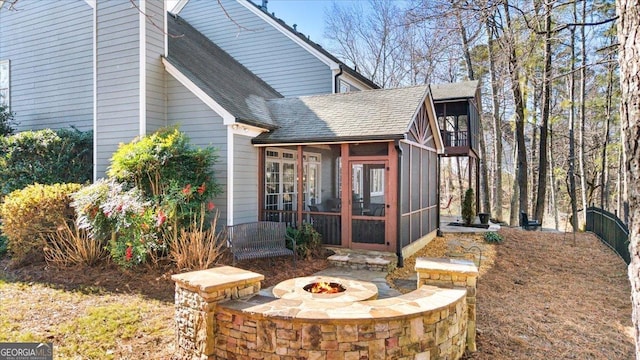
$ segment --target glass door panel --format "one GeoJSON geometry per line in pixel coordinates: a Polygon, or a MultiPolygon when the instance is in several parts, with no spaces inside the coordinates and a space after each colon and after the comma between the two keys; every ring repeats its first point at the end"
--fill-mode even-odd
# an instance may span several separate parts
{"type": "Polygon", "coordinates": [[[387,164],[383,161],[376,162],[352,162],[350,167],[351,173],[351,241],[354,248],[361,248],[385,250],[387,245],[386,232],[386,216],[387,196],[386,192],[387,184],[387,164]]]}

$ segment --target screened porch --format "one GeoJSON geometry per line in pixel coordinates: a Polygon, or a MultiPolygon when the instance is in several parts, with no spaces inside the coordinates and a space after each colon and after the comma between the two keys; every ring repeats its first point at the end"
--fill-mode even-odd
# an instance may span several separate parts
{"type": "Polygon", "coordinates": [[[376,142],[371,143],[337,144],[321,144],[290,146],[272,146],[261,148],[262,187],[261,192],[261,220],[285,222],[291,226],[297,227],[301,223],[309,223],[321,234],[323,244],[333,246],[366,248],[390,251],[388,208],[392,208],[389,202],[389,155],[393,148],[393,142],[376,142]]]}

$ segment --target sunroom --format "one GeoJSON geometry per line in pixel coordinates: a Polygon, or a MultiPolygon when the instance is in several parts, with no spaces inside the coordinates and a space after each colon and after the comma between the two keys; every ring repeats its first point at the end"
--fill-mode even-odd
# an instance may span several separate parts
{"type": "Polygon", "coordinates": [[[398,89],[376,90],[339,94],[268,100],[268,107],[279,128],[254,138],[253,142],[259,151],[259,215],[261,220],[285,222],[292,226],[308,222],[319,232],[325,245],[352,249],[373,250],[396,253],[400,256],[407,256],[419,241],[434,236],[438,226],[438,154],[443,148],[428,85],[398,89]]]}

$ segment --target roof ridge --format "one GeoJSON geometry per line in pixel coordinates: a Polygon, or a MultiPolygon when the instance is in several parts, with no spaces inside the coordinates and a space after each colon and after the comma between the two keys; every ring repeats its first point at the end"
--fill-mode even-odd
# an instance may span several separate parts
{"type": "Polygon", "coordinates": [[[426,84],[421,85],[415,85],[391,88],[368,89],[359,91],[355,91],[340,93],[331,93],[310,95],[306,95],[291,97],[276,98],[270,99],[266,99],[266,101],[278,101],[299,99],[312,98],[317,98],[333,96],[333,97],[344,96],[355,96],[359,94],[367,93],[372,92],[379,92],[400,91],[404,91],[416,88],[426,88],[430,85],[426,84]]]}

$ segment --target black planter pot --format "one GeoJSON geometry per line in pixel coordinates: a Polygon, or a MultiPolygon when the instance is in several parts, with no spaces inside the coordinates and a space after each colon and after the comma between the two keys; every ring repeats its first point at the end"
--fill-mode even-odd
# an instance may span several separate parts
{"type": "Polygon", "coordinates": [[[488,224],[490,215],[486,213],[480,213],[478,214],[480,221],[480,223],[485,225],[488,224]]]}

